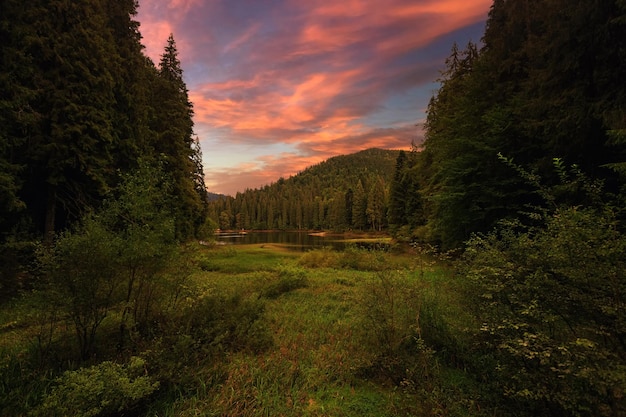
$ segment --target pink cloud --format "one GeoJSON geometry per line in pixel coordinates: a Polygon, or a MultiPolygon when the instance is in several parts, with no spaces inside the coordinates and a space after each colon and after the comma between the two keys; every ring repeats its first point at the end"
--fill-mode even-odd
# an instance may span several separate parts
{"type": "Polygon", "coordinates": [[[168,9],[172,11],[176,11],[180,15],[185,15],[193,8],[198,6],[202,4],[202,0],[169,0],[168,5],[168,9]]]}
{"type": "Polygon", "coordinates": [[[153,20],[151,24],[145,27],[141,26],[142,42],[146,49],[146,54],[156,63],[158,63],[162,54],[168,38],[171,33],[173,33],[173,27],[170,22],[163,20],[153,20]]]}
{"type": "Polygon", "coordinates": [[[178,36],[181,28],[190,11],[195,8],[203,4],[202,0],[170,0],[166,2],[158,0],[141,0],[138,10],[141,25],[140,29],[142,36],[142,43],[145,47],[146,55],[152,59],[155,63],[159,62],[168,38],[172,34],[174,35],[179,52],[188,51],[192,49],[190,41],[183,36],[178,36]]]}
{"type": "MultiPolygon", "coordinates": [[[[143,0],[140,9],[141,29],[149,55],[158,60],[170,32],[174,34],[190,88],[190,98],[194,105],[196,128],[212,137],[211,141],[261,149],[265,146],[287,144],[299,153],[255,158],[251,162],[226,169],[214,168],[206,172],[211,191],[232,192],[273,182],[279,177],[291,175],[328,157],[372,147],[407,149],[412,141],[421,138],[414,125],[422,118],[429,95],[414,101],[415,115],[411,118],[388,120],[397,103],[435,80],[451,45],[435,56],[426,50],[432,43],[457,30],[484,21],[493,0],[307,0],[288,0],[267,3],[250,0],[171,0],[162,3],[157,0],[143,0]]],[[[211,159],[211,148],[202,148],[206,159],[211,159]]]]}
{"type": "Polygon", "coordinates": [[[275,182],[281,177],[286,178],[303,170],[307,167],[324,159],[321,158],[313,159],[290,153],[282,153],[277,156],[269,155],[259,159],[253,163],[243,163],[227,169],[218,169],[208,172],[205,176],[205,181],[208,188],[214,192],[230,195],[234,195],[238,191],[263,187],[265,185],[275,182]]]}
{"type": "MultiPolygon", "coordinates": [[[[322,116],[337,96],[350,88],[355,79],[359,78],[360,68],[334,73],[312,73],[302,79],[277,81],[278,91],[266,91],[262,94],[246,94],[246,90],[254,90],[271,81],[269,77],[258,76],[250,80],[230,80],[223,83],[204,84],[197,92],[191,92],[190,97],[194,105],[197,123],[206,123],[214,127],[229,127],[232,131],[248,134],[253,130],[255,136],[263,136],[263,132],[267,132],[270,137],[275,130],[299,132],[303,129],[337,127],[348,129],[347,124],[359,116],[345,108],[334,109],[328,116],[322,116]],[[238,93],[247,97],[243,100],[233,99],[238,93]]],[[[275,141],[291,142],[296,139],[292,137],[274,138],[275,141]]],[[[302,139],[301,135],[297,133],[297,140],[302,139]]]]}
{"type": "Polygon", "coordinates": [[[214,169],[206,173],[206,183],[209,189],[214,192],[233,195],[238,191],[256,188],[275,182],[281,177],[288,178],[312,166],[338,154],[347,154],[370,148],[400,149],[409,150],[411,142],[420,143],[423,139],[421,128],[411,125],[396,129],[377,129],[357,135],[341,137],[334,142],[301,142],[298,147],[303,153],[281,153],[277,155],[268,155],[257,158],[254,162],[241,164],[225,169],[214,169]]]}

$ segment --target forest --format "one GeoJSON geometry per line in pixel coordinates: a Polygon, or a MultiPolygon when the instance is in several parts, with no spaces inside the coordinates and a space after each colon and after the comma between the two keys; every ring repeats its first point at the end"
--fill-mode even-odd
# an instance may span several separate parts
{"type": "Polygon", "coordinates": [[[0,224],[3,242],[35,236],[50,239],[58,232],[69,228],[88,212],[99,209],[104,202],[114,199],[124,176],[146,166],[159,167],[168,178],[160,187],[163,198],[171,201],[177,236],[183,240],[193,236],[204,222],[206,204],[200,148],[193,131],[193,107],[190,103],[173,35],[165,41],[161,61],[156,65],[143,54],[138,22],[132,20],[137,6],[134,0],[114,1],[35,1],[26,6],[16,0],[2,3],[2,61],[0,81],[2,88],[0,133],[1,199],[0,224]]]}
{"type": "Polygon", "coordinates": [[[331,158],[319,164],[310,167],[288,179],[280,178],[276,182],[259,189],[247,190],[232,197],[223,196],[209,204],[209,217],[223,230],[277,229],[286,230],[330,230],[339,232],[349,230],[373,230],[380,231],[387,228],[387,207],[389,187],[392,177],[398,152],[379,149],[370,149],[350,155],[343,155],[331,158]]]}
{"type": "Polygon", "coordinates": [[[304,415],[309,416],[626,416],[626,200],[626,3],[622,0],[493,0],[481,43],[453,44],[428,107],[424,140],[409,151],[372,150],[336,157],[264,187],[216,199],[204,186],[201,148],[194,132],[193,111],[173,35],[165,40],[160,62],[154,64],[143,52],[136,0],[22,1],[4,0],[0,8],[0,252],[0,414],[10,416],[304,415]],[[324,248],[300,254],[272,244],[241,248],[210,243],[215,228],[349,231],[388,233],[395,242],[385,251],[348,246],[343,252],[324,248]]]}

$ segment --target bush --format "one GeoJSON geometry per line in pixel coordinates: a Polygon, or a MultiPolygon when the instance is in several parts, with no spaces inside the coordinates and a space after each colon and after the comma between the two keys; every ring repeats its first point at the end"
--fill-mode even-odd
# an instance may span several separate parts
{"type": "Polygon", "coordinates": [[[87,216],[76,232],[66,232],[59,236],[53,247],[42,247],[38,257],[44,276],[40,283],[47,299],[46,307],[53,310],[62,309],[74,326],[81,357],[85,359],[91,355],[100,325],[120,299],[119,292],[123,282],[120,277],[117,262],[119,255],[119,238],[109,231],[96,218],[87,216]]]}
{"type": "Polygon", "coordinates": [[[73,371],[67,371],[60,377],[55,380],[55,385],[39,407],[31,414],[34,416],[67,416],[86,417],[119,415],[130,411],[157,390],[159,384],[145,374],[145,364],[142,359],[134,357],[126,366],[107,361],[94,366],[73,371]]]}
{"type": "Polygon", "coordinates": [[[363,326],[376,349],[382,354],[395,354],[402,349],[405,343],[410,343],[413,338],[419,334],[419,321],[420,300],[417,287],[409,282],[408,271],[387,271],[377,272],[374,279],[365,286],[361,304],[363,308],[362,315],[364,319],[363,326]]]}
{"type": "Polygon", "coordinates": [[[510,223],[490,235],[471,239],[466,253],[464,275],[474,283],[473,295],[482,327],[478,336],[485,353],[493,356],[497,364],[492,380],[501,392],[534,413],[584,416],[623,415],[626,411],[624,400],[626,389],[626,324],[625,318],[626,270],[626,238],[616,228],[612,214],[589,209],[567,208],[558,210],[547,219],[544,227],[525,230],[517,223],[510,223]]]}
{"type": "Polygon", "coordinates": [[[366,373],[392,380],[396,384],[408,385],[423,384],[430,380],[435,369],[434,351],[427,346],[421,337],[420,316],[422,297],[420,285],[412,280],[408,271],[396,271],[386,270],[377,272],[374,279],[365,286],[361,302],[363,323],[361,328],[365,331],[364,340],[376,358],[373,364],[366,373]]]}
{"type": "Polygon", "coordinates": [[[332,249],[333,248],[325,247],[321,249],[311,250],[302,255],[298,261],[298,264],[304,267],[311,268],[328,268],[337,267],[340,254],[332,249]]]}
{"type": "Polygon", "coordinates": [[[340,255],[338,262],[340,268],[350,269],[362,271],[381,271],[389,268],[388,259],[386,259],[382,251],[364,249],[352,244],[347,246],[345,250],[340,255]]]}

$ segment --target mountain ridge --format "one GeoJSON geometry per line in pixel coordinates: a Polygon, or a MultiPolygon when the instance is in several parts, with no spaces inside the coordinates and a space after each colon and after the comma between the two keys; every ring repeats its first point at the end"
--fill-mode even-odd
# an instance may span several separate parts
{"type": "Polygon", "coordinates": [[[369,148],[352,154],[338,155],[311,166],[288,178],[280,178],[276,181],[260,188],[252,189],[237,193],[235,197],[227,196],[209,203],[209,216],[223,229],[320,229],[355,229],[380,228],[385,221],[386,202],[390,183],[394,174],[396,161],[400,151],[375,148],[369,148]]]}

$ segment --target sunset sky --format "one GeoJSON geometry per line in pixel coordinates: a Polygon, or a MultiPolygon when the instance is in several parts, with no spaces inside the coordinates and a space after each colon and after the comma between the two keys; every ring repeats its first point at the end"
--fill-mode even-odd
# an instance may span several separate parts
{"type": "Polygon", "coordinates": [[[479,42],[492,0],[140,0],[138,19],[147,55],[158,63],[170,32],[174,35],[195,114],[195,131],[201,141],[207,188],[212,192],[230,194],[258,187],[295,174],[307,167],[336,155],[352,153],[368,148],[409,149],[412,141],[419,142],[423,136],[420,128],[428,101],[437,88],[436,80],[453,43],[465,46],[468,41],[479,42]]]}

